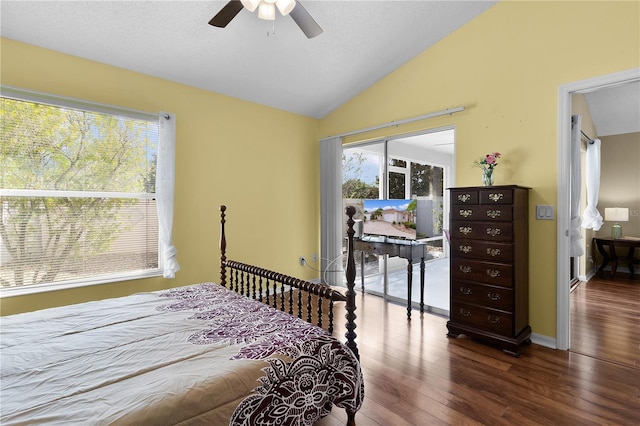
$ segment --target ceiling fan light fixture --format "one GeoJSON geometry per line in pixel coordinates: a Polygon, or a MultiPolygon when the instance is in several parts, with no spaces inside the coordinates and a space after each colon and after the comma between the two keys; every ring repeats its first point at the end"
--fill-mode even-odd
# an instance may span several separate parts
{"type": "Polygon", "coordinates": [[[258,6],[261,2],[261,0],[241,0],[241,2],[244,7],[245,8],[251,12],[254,12],[258,6]]]}
{"type": "Polygon", "coordinates": [[[292,11],[296,4],[296,0],[276,0],[276,5],[278,9],[283,16],[287,15],[292,11]]]}
{"type": "Polygon", "coordinates": [[[258,9],[258,15],[259,19],[274,21],[276,17],[275,8],[277,7],[283,16],[289,15],[295,23],[302,31],[309,40],[323,33],[322,29],[306,10],[298,0],[229,0],[225,6],[207,23],[212,26],[220,28],[225,28],[244,8],[252,12],[258,9]]]}
{"type": "Polygon", "coordinates": [[[259,4],[258,11],[258,16],[260,19],[267,20],[275,20],[275,5],[272,3],[268,3],[263,1],[259,4]]]}

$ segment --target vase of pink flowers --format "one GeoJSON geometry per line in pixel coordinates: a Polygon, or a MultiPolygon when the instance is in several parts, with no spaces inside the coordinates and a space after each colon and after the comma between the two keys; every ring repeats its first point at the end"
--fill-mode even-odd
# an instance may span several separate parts
{"type": "Polygon", "coordinates": [[[473,165],[478,167],[482,169],[482,180],[483,186],[492,186],[494,182],[494,168],[498,165],[497,161],[502,155],[498,152],[492,152],[494,153],[487,154],[479,159],[474,161],[473,165]]]}

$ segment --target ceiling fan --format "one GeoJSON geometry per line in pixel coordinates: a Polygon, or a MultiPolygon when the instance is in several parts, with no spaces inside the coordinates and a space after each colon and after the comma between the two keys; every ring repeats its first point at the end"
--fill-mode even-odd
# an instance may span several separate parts
{"type": "Polygon", "coordinates": [[[222,28],[226,27],[233,18],[244,8],[252,12],[258,9],[258,18],[266,20],[275,20],[275,8],[277,7],[281,14],[285,17],[288,13],[308,38],[312,38],[321,34],[323,30],[300,3],[299,1],[293,0],[230,0],[209,22],[210,25],[222,28]]]}

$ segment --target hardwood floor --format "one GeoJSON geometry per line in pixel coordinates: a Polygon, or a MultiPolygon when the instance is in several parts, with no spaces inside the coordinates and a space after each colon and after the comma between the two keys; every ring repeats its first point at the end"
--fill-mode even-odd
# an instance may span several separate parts
{"type": "MultiPolygon", "coordinates": [[[[634,425],[640,425],[640,379],[638,330],[638,290],[640,283],[636,281],[631,289],[615,282],[614,288],[626,294],[624,302],[612,307],[606,307],[606,293],[593,302],[580,299],[575,302],[587,305],[584,315],[591,318],[597,316],[611,326],[584,325],[581,340],[584,353],[554,350],[534,344],[525,347],[519,359],[512,357],[493,347],[465,338],[452,339],[446,337],[446,318],[428,314],[414,313],[412,321],[407,321],[405,307],[385,303],[380,297],[358,294],[358,340],[365,383],[365,402],[356,416],[357,425],[634,425]],[[600,339],[606,339],[614,361],[605,361],[597,358],[604,350],[597,350],[600,339]],[[596,337],[590,332],[605,328],[606,336],[596,337]],[[606,316],[607,311],[615,312],[616,319],[611,321],[606,316]]],[[[317,426],[346,425],[344,410],[334,408],[331,415],[319,422],[317,426]]],[[[343,336],[344,330],[340,329],[336,332],[343,336]]],[[[340,312],[336,318],[344,317],[340,312]]]]}
{"type": "Polygon", "coordinates": [[[587,283],[581,282],[571,295],[571,350],[578,353],[640,369],[640,278],[631,280],[628,274],[619,273],[612,279],[607,271],[602,277],[594,277],[587,283]]]}

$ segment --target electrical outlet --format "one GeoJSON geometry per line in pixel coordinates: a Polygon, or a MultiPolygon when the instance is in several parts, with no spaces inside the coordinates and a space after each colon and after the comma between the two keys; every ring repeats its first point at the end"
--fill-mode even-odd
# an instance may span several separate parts
{"type": "Polygon", "coordinates": [[[306,260],[304,256],[300,256],[299,259],[300,264],[301,266],[305,266],[306,262],[306,260]]]}

